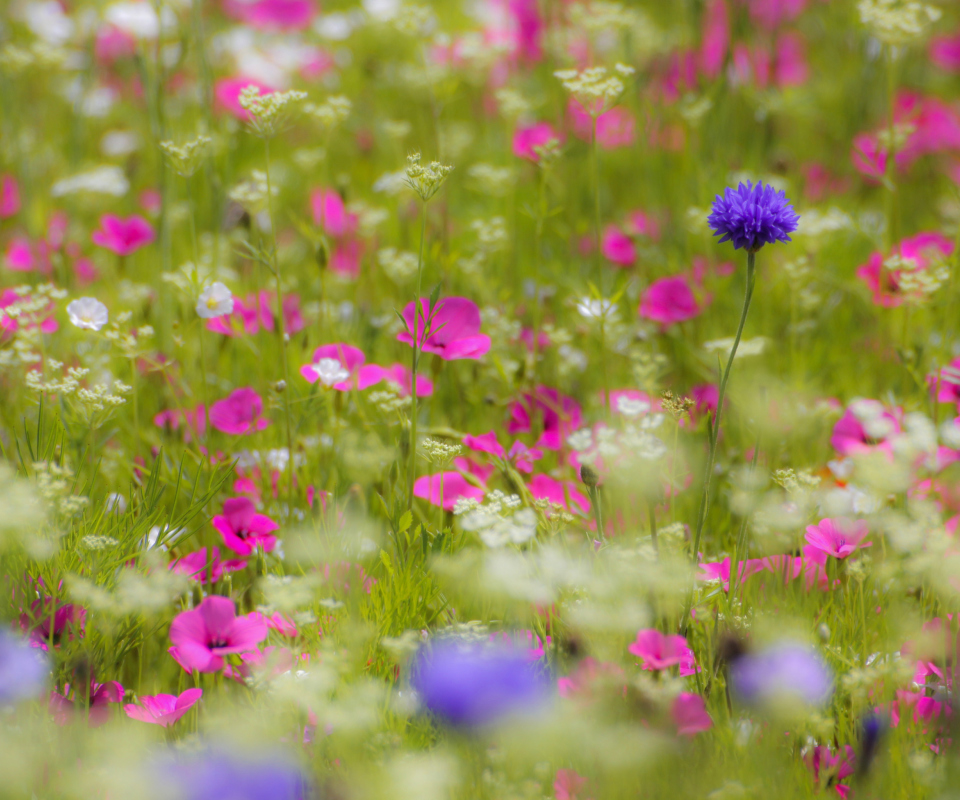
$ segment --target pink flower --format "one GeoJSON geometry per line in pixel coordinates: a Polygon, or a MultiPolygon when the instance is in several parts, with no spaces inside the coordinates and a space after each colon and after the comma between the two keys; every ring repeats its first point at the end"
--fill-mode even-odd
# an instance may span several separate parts
{"type": "MultiPolygon", "coordinates": [[[[268,331],[274,330],[274,317],[270,307],[271,295],[268,291],[261,291],[259,296],[251,294],[242,300],[234,296],[233,311],[229,314],[216,317],[207,320],[207,329],[228,336],[254,335],[262,328],[268,331]]],[[[287,299],[284,300],[285,314],[288,312],[287,299]]],[[[287,332],[291,333],[295,332],[288,325],[287,332]]],[[[295,313],[300,314],[297,308],[295,313]]],[[[293,312],[292,308],[288,310],[293,312]]]]}
{"type": "MultiPolygon", "coordinates": [[[[819,780],[822,771],[831,781],[839,781],[854,774],[855,751],[851,745],[845,745],[838,753],[833,754],[828,747],[822,745],[813,748],[804,758],[805,762],[814,774],[815,779],[819,780]]],[[[838,791],[848,787],[836,786],[838,791]]]]}
{"type": "Polygon", "coordinates": [[[0,176],[0,219],[11,217],[18,213],[21,207],[18,185],[14,177],[10,175],[0,176]]]}
{"type": "Polygon", "coordinates": [[[604,229],[601,245],[601,250],[604,257],[618,266],[625,267],[633,265],[636,260],[636,248],[631,238],[615,225],[609,225],[604,229]]]}
{"type": "Polygon", "coordinates": [[[118,216],[108,214],[101,217],[100,223],[101,228],[93,232],[91,238],[94,244],[109,250],[120,256],[127,256],[154,241],[155,233],[149,222],[140,216],[134,215],[125,219],[118,216]]]}
{"type": "Polygon", "coordinates": [[[515,155],[535,162],[540,161],[535,149],[545,145],[551,140],[561,140],[560,136],[548,122],[540,122],[529,126],[519,127],[516,131],[513,138],[513,151],[515,155]]]}
{"type": "Polygon", "coordinates": [[[63,693],[51,692],[49,708],[58,726],[68,724],[73,713],[79,706],[80,710],[85,707],[89,708],[88,727],[99,727],[110,720],[110,704],[120,703],[125,693],[123,686],[115,680],[101,684],[90,682],[87,697],[82,699],[78,696],[70,698],[71,688],[70,684],[65,684],[63,693]]]}
{"type": "Polygon", "coordinates": [[[311,384],[319,380],[324,384],[340,391],[363,390],[378,383],[384,378],[385,370],[377,365],[364,365],[365,357],[364,353],[356,347],[342,343],[321,346],[314,351],[312,362],[301,367],[301,375],[311,384]]]}
{"type": "Polygon", "coordinates": [[[634,236],[645,236],[656,242],[660,237],[660,227],[659,223],[654,215],[640,210],[635,210],[627,214],[625,227],[630,234],[634,236]]]}
{"type": "Polygon", "coordinates": [[[703,29],[701,49],[699,55],[700,68],[707,79],[713,80],[719,76],[723,68],[730,42],[730,27],[728,10],[725,0],[710,0],[707,4],[703,19],[703,29]]]}
{"type": "Polygon", "coordinates": [[[31,605],[29,613],[21,613],[19,620],[21,630],[28,634],[30,645],[46,651],[51,643],[55,648],[60,646],[65,636],[68,641],[83,635],[86,613],[85,609],[80,606],[72,604],[57,605],[51,616],[51,607],[55,604],[51,598],[43,600],[35,600],[31,605]]]}
{"type": "MultiPolygon", "coordinates": [[[[724,591],[728,592],[730,588],[731,570],[731,559],[728,557],[721,562],[703,563],[698,564],[701,571],[697,576],[698,580],[707,581],[719,580],[724,591]]],[[[751,575],[763,570],[763,564],[758,559],[739,562],[738,582],[741,582],[751,575]]]]}
{"type": "Polygon", "coordinates": [[[804,10],[808,0],[748,0],[750,16],[758,24],[768,30],[774,30],[784,23],[792,21],[804,10]]]}
{"type": "Polygon", "coordinates": [[[655,629],[645,629],[638,632],[635,642],[628,646],[628,651],[643,660],[643,670],[658,671],[680,663],[689,657],[692,652],[687,644],[685,637],[678,635],[666,635],[655,629]]]}
{"type": "Polygon", "coordinates": [[[15,318],[8,315],[4,310],[13,305],[30,301],[30,295],[22,296],[12,289],[5,289],[0,295],[0,331],[13,333],[21,329],[30,330],[39,328],[42,333],[52,333],[57,331],[59,326],[53,315],[54,307],[52,300],[48,302],[42,311],[26,313],[22,312],[15,318]]]}
{"type": "MultiPolygon", "coordinates": [[[[857,276],[871,289],[874,304],[886,307],[896,307],[904,302],[905,294],[901,289],[900,282],[903,271],[899,268],[889,268],[884,265],[885,258],[881,252],[873,252],[866,264],[859,267],[856,271],[857,276]]],[[[917,270],[923,270],[936,261],[951,255],[954,249],[954,243],[937,232],[926,232],[903,240],[895,251],[902,259],[914,262],[917,270]]]]}
{"type": "Polygon", "coordinates": [[[168,727],[173,724],[189,711],[200,699],[203,692],[199,687],[186,690],[178,696],[169,694],[160,694],[152,696],[142,696],[138,698],[140,705],[134,704],[128,704],[124,706],[124,710],[128,717],[147,723],[168,727]]]}
{"type": "Polygon", "coordinates": [[[880,408],[868,416],[855,414],[854,407],[847,409],[834,426],[830,442],[832,447],[841,455],[851,455],[868,451],[879,445],[884,445],[891,436],[900,433],[901,427],[898,408],[896,414],[880,408]]]}
{"type": "Polygon", "coordinates": [[[487,453],[494,456],[496,458],[505,459],[505,452],[503,447],[499,442],[495,433],[492,429],[490,432],[479,436],[467,435],[462,441],[463,445],[468,448],[475,451],[487,453]]]}
{"type": "MultiPolygon", "coordinates": [[[[398,388],[400,397],[409,397],[412,393],[412,375],[410,367],[400,363],[395,363],[383,369],[384,380],[398,388]]],[[[424,376],[418,375],[417,382],[417,397],[433,396],[434,388],[433,382],[424,376]]]]}
{"type": "Polygon", "coordinates": [[[226,14],[252,27],[265,30],[301,30],[308,27],[316,11],[313,0],[243,0],[224,0],[223,5],[226,14]]]}
{"type": "Polygon", "coordinates": [[[169,569],[179,574],[185,575],[204,584],[219,582],[225,572],[233,572],[245,568],[246,562],[242,559],[234,559],[221,561],[219,548],[215,546],[209,549],[205,547],[174,560],[169,565],[169,569]]]}
{"type": "Polygon", "coordinates": [[[329,236],[336,238],[352,235],[356,232],[358,225],[358,218],[356,214],[347,211],[343,200],[338,192],[327,189],[316,189],[311,193],[310,202],[314,221],[329,236]]]}
{"type": "Polygon", "coordinates": [[[94,48],[94,54],[98,63],[108,65],[122,58],[132,57],[136,54],[137,44],[136,38],[130,34],[113,25],[106,24],[100,26],[96,33],[94,48]]]}
{"type": "Polygon", "coordinates": [[[168,409],[160,412],[154,416],[153,421],[154,425],[165,430],[177,431],[183,423],[184,429],[183,440],[187,442],[192,441],[194,435],[204,436],[206,428],[206,418],[205,407],[201,404],[192,410],[168,409]]]}
{"type": "MultiPolygon", "coordinates": [[[[635,120],[628,110],[617,106],[597,116],[596,128],[597,142],[600,147],[607,150],[630,146],[635,140],[635,120]]],[[[574,132],[579,139],[592,142],[593,130],[593,119],[578,101],[571,98],[568,104],[568,112],[571,118],[574,132]]]]}
{"type": "Polygon", "coordinates": [[[560,394],[556,389],[539,385],[532,394],[526,394],[511,407],[511,417],[506,430],[511,434],[530,432],[536,418],[542,416],[542,433],[536,444],[537,447],[552,450],[559,450],[567,437],[581,426],[582,414],[580,406],[573,398],[560,394]]]}
{"type": "Polygon", "coordinates": [[[280,526],[266,515],[257,513],[254,502],[246,497],[234,497],[224,501],[223,514],[214,516],[211,522],[215,529],[222,535],[225,545],[238,554],[245,556],[251,555],[259,545],[266,552],[272,551],[276,545],[276,537],[270,534],[280,526]]]}
{"type": "Polygon", "coordinates": [[[671,707],[671,715],[676,726],[678,734],[686,736],[692,736],[700,732],[708,730],[712,727],[712,721],[706,710],[703,698],[698,694],[681,692],[675,699],[671,707]]]}
{"type": "Polygon", "coordinates": [[[696,317],[702,311],[685,277],[679,275],[657,279],[644,291],[638,311],[639,316],[658,322],[663,330],[670,326],[696,317]]]}
{"type": "Polygon", "coordinates": [[[882,149],[876,136],[868,133],[862,133],[854,137],[851,153],[851,159],[856,169],[866,176],[877,179],[882,179],[886,171],[887,165],[887,155],[886,150],[882,149]]]}
{"type": "Polygon", "coordinates": [[[270,424],[268,420],[262,418],[263,405],[260,397],[252,388],[242,388],[234,391],[226,398],[212,404],[209,413],[210,424],[217,430],[229,434],[241,435],[263,430],[270,424]]]}
{"type": "Polygon", "coordinates": [[[580,775],[574,770],[570,769],[558,769],[556,775],[553,787],[555,796],[555,800],[585,800],[585,796],[581,792],[587,783],[587,778],[580,775]]]}
{"type": "Polygon", "coordinates": [[[951,72],[960,72],[960,33],[945,37],[936,37],[931,40],[929,47],[929,54],[932,61],[943,70],[951,72]]]}
{"type": "Polygon", "coordinates": [[[481,319],[479,310],[475,303],[463,297],[449,297],[440,299],[431,311],[427,298],[421,299],[419,312],[414,322],[414,302],[409,303],[402,314],[407,329],[397,334],[397,340],[413,347],[413,334],[415,330],[421,352],[434,353],[444,360],[469,359],[480,359],[490,348],[490,337],[480,333],[481,319]]]}
{"type": "Polygon", "coordinates": [[[449,471],[441,474],[427,475],[417,479],[414,484],[414,496],[428,500],[432,505],[440,506],[442,496],[442,508],[447,511],[452,511],[460,498],[473,499],[482,502],[485,495],[485,491],[467,480],[461,472],[449,471]]]}
{"type": "Polygon", "coordinates": [[[34,244],[28,238],[21,236],[13,236],[10,241],[4,260],[5,267],[12,271],[23,272],[36,271],[47,274],[51,271],[51,265],[49,259],[49,249],[43,239],[34,244]]]}
{"type": "MultiPolygon", "coordinates": [[[[960,405],[960,358],[957,358],[936,373],[927,376],[927,380],[938,402],[953,403],[960,405]]],[[[3,304],[2,298],[0,299],[0,308],[3,304]]]]}
{"type": "Polygon", "coordinates": [[[872,542],[862,542],[868,534],[867,524],[861,520],[852,521],[844,518],[830,519],[822,519],[818,525],[811,525],[806,528],[806,541],[819,550],[838,559],[845,559],[859,548],[871,547],[872,542]]]}
{"type": "Polygon", "coordinates": [[[569,512],[578,513],[585,515],[589,513],[591,506],[589,499],[576,488],[576,484],[571,481],[562,482],[544,474],[535,475],[529,485],[530,492],[536,499],[545,499],[562,507],[569,512]]]}
{"type": "Polygon", "coordinates": [[[202,672],[213,672],[221,670],[224,664],[223,656],[252,651],[267,635],[267,624],[250,616],[237,617],[234,602],[228,598],[219,596],[207,596],[195,610],[182,612],[171,623],[170,638],[177,650],[177,659],[186,669],[202,672]]]}
{"type": "Polygon", "coordinates": [[[257,87],[260,91],[261,96],[274,93],[276,89],[252,78],[239,77],[218,80],[216,83],[214,91],[216,103],[220,108],[232,114],[242,121],[248,121],[252,118],[249,112],[240,106],[239,97],[242,91],[249,86],[257,87]]]}

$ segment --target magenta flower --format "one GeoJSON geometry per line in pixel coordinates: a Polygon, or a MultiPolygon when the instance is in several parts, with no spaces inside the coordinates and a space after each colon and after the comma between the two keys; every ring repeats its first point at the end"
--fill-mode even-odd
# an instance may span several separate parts
{"type": "Polygon", "coordinates": [[[246,122],[252,119],[252,115],[239,104],[239,96],[245,88],[252,86],[259,89],[261,97],[278,91],[273,87],[269,86],[255,79],[245,77],[224,78],[216,82],[214,90],[215,100],[218,107],[230,113],[239,119],[246,122]]]}
{"type": "Polygon", "coordinates": [[[308,27],[317,9],[312,0],[243,0],[224,0],[223,8],[227,15],[257,29],[274,31],[293,30],[301,30],[308,27]]]}
{"type": "Polygon", "coordinates": [[[174,560],[169,565],[169,569],[179,574],[185,575],[204,584],[218,582],[225,572],[233,572],[244,568],[247,562],[242,559],[233,559],[221,561],[219,548],[215,546],[209,549],[205,547],[174,560]]]}
{"type": "Polygon", "coordinates": [[[536,499],[545,499],[559,506],[572,513],[588,514],[591,508],[590,499],[576,488],[576,484],[571,481],[562,482],[545,474],[539,474],[534,476],[529,485],[530,492],[536,499]]]}
{"type": "MultiPolygon", "coordinates": [[[[274,328],[274,316],[270,308],[270,292],[262,291],[259,296],[252,294],[243,299],[234,297],[232,313],[211,318],[206,321],[207,329],[227,336],[255,335],[261,328],[271,332],[274,328]]],[[[296,331],[291,330],[288,323],[287,330],[288,334],[296,331]]],[[[289,323],[289,316],[285,317],[289,323]]]]}
{"type": "Polygon", "coordinates": [[[237,617],[234,602],[227,597],[207,596],[195,610],[182,612],[171,623],[170,638],[177,650],[177,661],[187,669],[202,672],[215,672],[224,668],[223,656],[252,651],[267,635],[267,623],[249,616],[237,617]]]}
{"type": "MultiPolygon", "coordinates": [[[[396,387],[401,397],[409,397],[412,393],[412,374],[409,366],[399,363],[395,363],[388,367],[383,368],[384,380],[396,387]]],[[[417,382],[417,397],[433,396],[434,388],[433,382],[424,376],[418,375],[417,382]]]]}
{"type": "Polygon", "coordinates": [[[57,331],[59,326],[53,315],[54,311],[53,301],[48,301],[43,310],[28,312],[22,311],[14,318],[3,310],[15,304],[21,304],[33,300],[30,296],[23,296],[13,289],[5,289],[0,294],[0,333],[5,332],[14,333],[20,329],[31,330],[39,329],[41,333],[52,333],[57,331]]]}
{"type": "Polygon", "coordinates": [[[76,636],[82,638],[86,616],[86,610],[78,605],[68,604],[57,606],[51,617],[52,600],[48,598],[42,601],[38,599],[32,603],[29,613],[21,614],[19,620],[21,630],[28,635],[30,645],[46,651],[52,641],[53,647],[58,647],[64,639],[71,640],[76,636]]]}
{"type": "Polygon", "coordinates": [[[149,222],[140,216],[134,215],[125,219],[118,216],[108,214],[101,217],[100,223],[101,227],[92,234],[91,238],[94,244],[109,250],[120,256],[127,256],[154,241],[155,233],[149,222]]]}
{"type": "Polygon", "coordinates": [[[932,62],[945,71],[952,72],[960,72],[960,34],[955,34],[951,36],[932,38],[929,47],[929,54],[932,62]]]}
{"type": "Polygon", "coordinates": [[[414,496],[428,500],[432,505],[441,506],[441,496],[443,510],[452,511],[460,498],[474,499],[481,502],[485,495],[485,491],[467,480],[465,476],[459,472],[449,471],[441,474],[426,475],[419,478],[414,483],[414,496]]]}
{"type": "Polygon", "coordinates": [[[75,697],[71,698],[71,684],[65,684],[63,693],[51,692],[49,703],[49,709],[57,725],[65,725],[69,723],[74,712],[85,707],[89,709],[88,723],[89,727],[99,727],[110,720],[110,704],[120,703],[125,693],[123,686],[115,680],[101,684],[90,682],[87,697],[81,698],[78,690],[73,692],[75,697]]]}
{"type": "Polygon", "coordinates": [[[496,458],[505,459],[505,450],[498,440],[495,431],[492,430],[487,433],[479,436],[468,435],[463,438],[462,442],[465,447],[472,450],[489,454],[496,458]]]}
{"type": "Polygon", "coordinates": [[[556,389],[539,385],[532,394],[526,394],[511,407],[511,417],[506,430],[511,434],[531,432],[535,418],[542,417],[542,433],[535,446],[550,450],[560,450],[567,437],[581,427],[582,415],[580,406],[573,398],[560,394],[556,389]]]}
{"type": "MultiPolygon", "coordinates": [[[[731,559],[728,557],[721,562],[699,563],[700,572],[697,576],[698,579],[707,582],[716,580],[720,582],[724,591],[728,592],[730,587],[731,569],[731,559]]],[[[738,581],[741,582],[751,575],[763,571],[765,565],[759,560],[748,560],[739,562],[738,581]]]]}
{"type": "MultiPolygon", "coordinates": [[[[885,257],[881,252],[873,252],[867,263],[856,269],[856,274],[871,289],[874,304],[885,307],[893,307],[901,305],[909,296],[900,286],[903,269],[897,267],[889,268],[884,265],[885,257]]],[[[936,232],[926,232],[902,241],[897,249],[897,253],[902,259],[913,262],[918,270],[923,270],[953,253],[955,243],[936,232]]]]}
{"type": "Polygon", "coordinates": [[[200,699],[203,693],[201,688],[192,688],[186,690],[178,696],[169,694],[159,694],[152,696],[142,696],[138,698],[140,705],[134,704],[128,704],[124,706],[124,710],[128,717],[147,723],[168,727],[173,724],[189,711],[200,699]]]}
{"type": "Polygon", "coordinates": [[[635,642],[628,646],[628,651],[643,660],[643,670],[657,671],[679,664],[690,657],[691,651],[684,636],[678,635],[666,635],[655,629],[646,629],[638,632],[635,642]]]}
{"type": "Polygon", "coordinates": [[[246,497],[236,497],[225,500],[223,507],[224,514],[213,517],[212,522],[215,529],[222,535],[225,545],[238,554],[248,557],[259,546],[266,552],[273,551],[278,539],[270,533],[278,529],[279,525],[267,516],[256,512],[256,508],[252,500],[246,497]]]}
{"type": "Polygon", "coordinates": [[[380,382],[385,377],[385,369],[377,365],[364,365],[365,357],[364,353],[356,347],[342,343],[323,345],[314,351],[312,362],[301,367],[301,375],[310,383],[320,382],[324,385],[339,391],[363,390],[380,382]]]}
{"type": "Polygon", "coordinates": [[[712,720],[706,710],[703,698],[698,694],[681,692],[674,701],[671,707],[671,714],[679,735],[690,736],[708,730],[712,727],[712,720]]]}
{"type": "MultiPolygon", "coordinates": [[[[636,138],[636,125],[633,115],[625,108],[618,106],[598,115],[596,125],[597,145],[606,150],[628,147],[633,144],[636,138]]],[[[568,112],[572,121],[573,129],[578,138],[588,141],[592,141],[593,131],[593,119],[578,101],[571,98],[568,105],[568,112]]]]}
{"type": "Polygon", "coordinates": [[[819,550],[838,559],[845,559],[859,548],[865,548],[871,546],[873,542],[862,542],[868,534],[867,524],[862,520],[852,521],[844,518],[830,519],[822,519],[818,525],[807,526],[805,538],[807,542],[819,550]]]}
{"type": "MultiPolygon", "coordinates": [[[[935,397],[939,402],[960,404],[960,357],[936,372],[927,376],[927,380],[935,397]]],[[[0,317],[0,325],[2,325],[2,317],[0,317]]],[[[2,300],[0,300],[0,306],[2,306],[2,300]]]]}
{"type": "Polygon", "coordinates": [[[340,194],[334,190],[324,189],[315,189],[310,195],[310,203],[314,222],[330,237],[339,238],[355,234],[359,223],[358,216],[354,213],[348,212],[340,194]]]}
{"type": "Polygon", "coordinates": [[[242,388],[234,391],[226,398],[212,404],[209,413],[210,424],[217,430],[229,434],[242,435],[264,430],[271,423],[267,420],[261,417],[263,406],[262,399],[252,388],[242,388]]]}
{"type": "Polygon", "coordinates": [[[4,175],[0,177],[0,219],[7,218],[13,216],[19,212],[21,204],[18,185],[14,177],[10,175],[4,175]]]}
{"type": "Polygon", "coordinates": [[[604,229],[601,245],[601,250],[604,257],[618,266],[625,267],[632,266],[636,260],[636,248],[631,238],[615,225],[609,225],[604,229]]]}
{"type": "Polygon", "coordinates": [[[882,409],[868,418],[862,418],[854,413],[854,408],[848,408],[835,425],[831,437],[830,443],[838,453],[845,456],[868,451],[878,445],[884,445],[888,439],[901,431],[901,424],[898,415],[882,409]]]}
{"type": "Polygon", "coordinates": [[[644,291],[638,311],[640,317],[650,319],[660,324],[662,330],[674,324],[695,318],[702,311],[685,277],[679,275],[657,279],[644,291]]]}
{"type": "Polygon", "coordinates": [[[480,359],[490,348],[490,337],[480,333],[481,319],[477,305],[468,299],[461,297],[449,297],[440,299],[431,311],[428,299],[421,299],[420,311],[415,322],[414,302],[409,303],[402,314],[407,329],[397,334],[397,340],[413,347],[415,332],[421,352],[434,353],[444,360],[469,359],[480,359]]]}
{"type": "Polygon", "coordinates": [[[587,782],[587,778],[581,775],[574,770],[570,769],[558,769],[555,778],[553,785],[555,800],[585,800],[584,792],[587,782]]]}
{"type": "Polygon", "coordinates": [[[560,136],[548,122],[541,122],[529,126],[519,127],[514,134],[512,146],[515,156],[538,162],[540,158],[535,148],[542,147],[552,140],[560,140],[560,136]]]}

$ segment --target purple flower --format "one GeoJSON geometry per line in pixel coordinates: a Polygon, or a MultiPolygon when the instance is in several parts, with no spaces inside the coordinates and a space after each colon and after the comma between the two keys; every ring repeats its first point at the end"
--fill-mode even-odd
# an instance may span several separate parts
{"type": "Polygon", "coordinates": [[[544,704],[549,696],[549,683],[542,669],[528,659],[524,651],[510,645],[469,643],[457,640],[445,640],[423,647],[416,657],[412,669],[412,684],[426,709],[448,724],[459,727],[477,727],[495,722],[507,716],[533,711],[544,704]]]}
{"type": "Polygon", "coordinates": [[[817,653],[804,645],[792,642],[784,642],[772,646],[758,653],[744,655],[732,662],[730,667],[731,686],[740,700],[749,705],[766,705],[779,699],[792,700],[811,705],[822,705],[828,701],[833,689],[833,679],[829,668],[817,653]]]}
{"type": "Polygon", "coordinates": [[[233,800],[304,800],[311,795],[307,778],[301,769],[290,759],[276,754],[256,754],[217,748],[180,758],[161,759],[157,766],[157,781],[171,788],[179,800],[211,800],[215,798],[229,798],[233,800]]]}
{"type": "Polygon", "coordinates": [[[708,222],[715,235],[722,235],[721,243],[732,240],[736,249],[742,248],[755,253],[765,244],[791,241],[788,234],[796,230],[799,217],[794,211],[783,191],[777,191],[771,186],[764,186],[762,181],[754,185],[748,180],[735,189],[727,188],[722,197],[718,195],[715,199],[708,222]]]}
{"type": "Polygon", "coordinates": [[[20,639],[0,629],[0,707],[19,700],[37,696],[42,691],[49,669],[45,659],[36,649],[26,644],[20,639]]]}

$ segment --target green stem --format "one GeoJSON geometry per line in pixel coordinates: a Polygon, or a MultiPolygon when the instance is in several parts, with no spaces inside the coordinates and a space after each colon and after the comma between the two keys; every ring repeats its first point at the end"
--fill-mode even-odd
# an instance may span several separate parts
{"type": "Polygon", "coordinates": [[[600,297],[600,355],[604,402],[605,408],[609,409],[609,385],[606,355],[606,311],[603,288],[603,273],[601,219],[600,210],[600,176],[599,155],[597,137],[597,116],[593,115],[592,120],[592,147],[594,187],[595,262],[596,267],[597,287],[600,297]]]}
{"type": "Polygon", "coordinates": [[[697,560],[705,520],[709,511],[710,497],[721,418],[726,389],[732,367],[743,332],[755,284],[755,251],[748,251],[745,297],[740,319],[733,345],[721,377],[719,387],[717,408],[711,431],[708,461],[698,515],[692,553],[692,559],[697,560]]]}
{"type": "Polygon", "coordinates": [[[887,86],[889,107],[888,134],[889,139],[885,172],[886,187],[888,191],[886,206],[888,246],[888,251],[892,249],[897,241],[898,233],[897,212],[896,165],[895,116],[896,92],[897,79],[895,46],[889,45],[888,50],[887,75],[887,86]]]}
{"type": "MultiPolygon", "coordinates": [[[[421,225],[416,292],[414,308],[412,337],[413,339],[412,356],[410,438],[409,442],[408,491],[409,500],[408,507],[412,512],[414,496],[414,486],[416,470],[417,430],[417,416],[418,412],[417,391],[417,373],[419,357],[419,341],[422,334],[418,324],[421,314],[421,288],[426,219],[426,202],[421,204],[421,225]]],[[[424,333],[426,328],[426,314],[423,314],[423,329],[424,333]]]]}

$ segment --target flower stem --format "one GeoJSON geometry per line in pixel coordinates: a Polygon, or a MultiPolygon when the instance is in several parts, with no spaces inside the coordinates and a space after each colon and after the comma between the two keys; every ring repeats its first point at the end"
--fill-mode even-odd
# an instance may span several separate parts
{"type": "Polygon", "coordinates": [[[600,295],[600,356],[602,376],[603,394],[605,407],[609,410],[609,385],[606,356],[606,319],[607,309],[604,302],[603,279],[602,240],[600,206],[600,176],[599,155],[597,137],[597,117],[595,114],[592,118],[592,148],[594,180],[594,216],[595,238],[595,257],[597,284],[597,290],[600,295]]]}
{"type": "MultiPolygon", "coordinates": [[[[421,334],[418,322],[421,316],[421,287],[426,218],[426,203],[421,204],[421,226],[416,289],[412,334],[413,342],[411,368],[411,404],[408,479],[408,509],[412,511],[414,496],[414,487],[416,468],[417,417],[418,413],[417,392],[417,373],[419,358],[419,342],[421,334]]],[[[426,324],[426,314],[424,314],[423,328],[425,332],[426,324]]]]}
{"type": "Polygon", "coordinates": [[[719,386],[717,407],[711,431],[708,461],[698,515],[692,553],[692,559],[697,560],[704,524],[709,511],[710,498],[720,424],[726,388],[745,324],[755,284],[755,252],[748,251],[746,287],[743,307],[735,339],[722,374],[719,386]]]}

